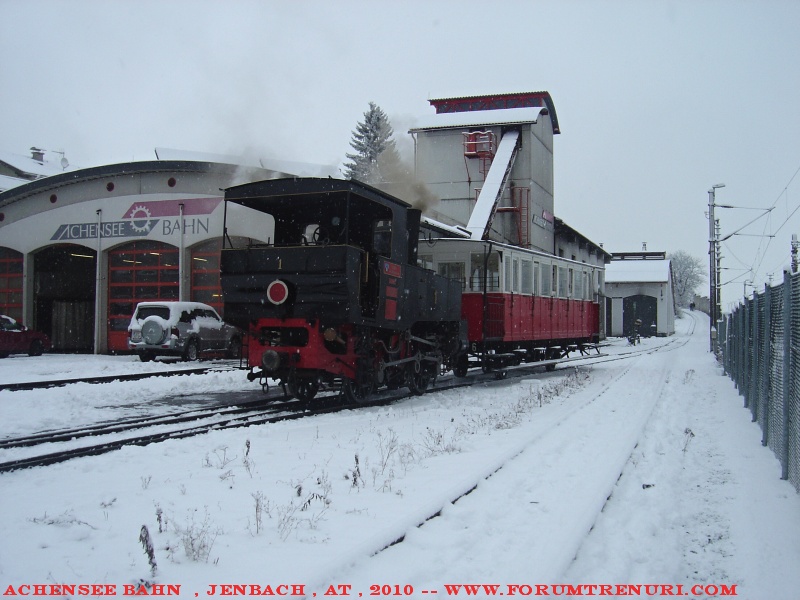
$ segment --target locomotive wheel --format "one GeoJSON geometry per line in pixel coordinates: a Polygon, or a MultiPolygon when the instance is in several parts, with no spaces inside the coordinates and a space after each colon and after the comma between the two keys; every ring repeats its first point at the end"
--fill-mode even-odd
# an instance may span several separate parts
{"type": "Polygon", "coordinates": [[[424,394],[434,377],[434,374],[428,369],[421,365],[418,372],[412,362],[412,364],[407,372],[407,386],[414,395],[420,395],[424,394]]]}
{"type": "Polygon", "coordinates": [[[363,404],[367,403],[372,395],[374,388],[373,382],[367,378],[361,383],[355,381],[344,377],[342,385],[342,392],[349,402],[357,404],[363,404]]]}
{"type": "Polygon", "coordinates": [[[311,401],[316,395],[319,389],[319,381],[315,379],[305,378],[299,378],[288,383],[288,390],[291,395],[303,401],[311,401]]]}

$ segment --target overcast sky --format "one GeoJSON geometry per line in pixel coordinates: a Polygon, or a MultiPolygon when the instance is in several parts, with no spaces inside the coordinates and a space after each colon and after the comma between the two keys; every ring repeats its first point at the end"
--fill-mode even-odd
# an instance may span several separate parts
{"type": "MultiPolygon", "coordinates": [[[[555,138],[555,214],[610,251],[665,250],[685,250],[708,264],[707,190],[715,183],[727,184],[716,193],[718,203],[776,209],[742,232],[773,237],[734,236],[723,245],[723,263],[724,273],[723,309],[743,295],[743,281],[754,278],[760,290],[771,272],[777,282],[789,260],[791,234],[800,230],[800,201],[800,133],[800,1],[720,1],[379,1],[74,1],[0,0],[0,150],[25,155],[31,146],[64,151],[71,164],[85,166],[154,158],[155,147],[338,164],[349,150],[351,132],[372,100],[389,115],[401,147],[415,119],[432,113],[428,98],[490,92],[547,90],[552,95],[562,133],[555,138]]],[[[761,213],[751,210],[717,209],[724,237],[761,213]]]]}

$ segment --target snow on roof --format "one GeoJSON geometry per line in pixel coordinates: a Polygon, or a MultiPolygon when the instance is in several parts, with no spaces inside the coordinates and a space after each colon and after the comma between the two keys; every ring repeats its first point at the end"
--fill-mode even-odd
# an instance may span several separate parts
{"type": "Polygon", "coordinates": [[[53,162],[46,160],[37,160],[31,157],[7,152],[0,152],[0,161],[23,173],[30,175],[32,179],[45,177],[62,173],[66,170],[71,170],[71,167],[61,167],[60,160],[64,157],[59,158],[59,162],[53,162]]]}
{"type": "Polygon", "coordinates": [[[449,234],[455,237],[468,239],[470,237],[469,232],[460,227],[456,226],[448,225],[424,215],[422,215],[421,220],[422,225],[440,232],[449,234]]]}
{"type": "Polygon", "coordinates": [[[30,180],[13,177],[5,175],[0,175],[0,193],[13,188],[30,182],[30,180]]]}
{"type": "Polygon", "coordinates": [[[670,260],[613,260],[605,266],[605,279],[606,283],[639,283],[668,282],[670,279],[670,260]]]}
{"type": "Polygon", "coordinates": [[[439,129],[497,125],[537,123],[541,114],[549,114],[545,107],[529,107],[523,108],[471,111],[437,114],[420,117],[410,130],[411,132],[428,129],[439,129]]]}
{"type": "Polygon", "coordinates": [[[263,158],[239,156],[164,148],[156,148],[155,152],[158,160],[183,160],[230,164],[270,170],[290,176],[317,177],[341,177],[335,165],[323,165],[270,158],[263,158]]]}

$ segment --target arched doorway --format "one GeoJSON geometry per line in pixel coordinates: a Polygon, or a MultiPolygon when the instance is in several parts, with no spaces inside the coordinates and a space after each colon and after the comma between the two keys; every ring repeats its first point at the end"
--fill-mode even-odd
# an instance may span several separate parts
{"type": "Polygon", "coordinates": [[[628,335],[633,330],[635,320],[640,319],[642,324],[639,328],[640,335],[645,336],[651,335],[651,325],[657,322],[657,300],[655,297],[640,294],[623,298],[623,334],[628,335]]]}
{"type": "Polygon", "coordinates": [[[97,252],[80,245],[64,244],[47,247],[34,254],[34,296],[33,327],[47,334],[51,339],[54,351],[79,352],[91,352],[94,345],[94,320],[97,252]]]}
{"type": "Polygon", "coordinates": [[[179,251],[177,247],[164,243],[148,240],[140,240],[123,245],[109,251],[108,256],[108,351],[113,352],[127,351],[127,329],[136,304],[142,301],[165,300],[179,300],[179,251]]]}
{"type": "Polygon", "coordinates": [[[22,253],[0,246],[0,313],[8,316],[19,322],[22,322],[23,310],[23,257],[22,253]]]}

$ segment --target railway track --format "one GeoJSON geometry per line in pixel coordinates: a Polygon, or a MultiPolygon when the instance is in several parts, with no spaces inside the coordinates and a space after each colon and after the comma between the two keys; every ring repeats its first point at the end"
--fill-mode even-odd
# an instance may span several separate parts
{"type": "Polygon", "coordinates": [[[168,377],[179,375],[205,374],[212,372],[226,371],[238,368],[232,365],[215,365],[208,367],[201,367],[190,369],[174,369],[167,371],[113,375],[77,378],[68,378],[29,382],[20,382],[0,384],[0,391],[28,391],[38,389],[47,389],[79,383],[100,384],[118,381],[137,381],[151,378],[168,377]]]}
{"type": "MultiPolygon", "coordinates": [[[[104,422],[82,427],[45,432],[0,440],[0,450],[60,444],[73,444],[77,439],[119,435],[124,436],[95,443],[0,462],[0,473],[39,466],[45,466],[84,456],[96,456],[128,446],[142,446],[172,439],[179,439],[219,430],[265,424],[323,414],[353,408],[343,402],[340,393],[319,396],[312,404],[305,404],[297,400],[290,400],[282,394],[243,403],[235,406],[218,405],[202,410],[194,410],[168,415],[140,417],[104,422]]],[[[561,360],[558,364],[577,367],[630,359],[646,354],[675,349],[689,341],[685,339],[673,338],[655,347],[633,347],[629,350],[612,355],[585,355],[561,360]]],[[[498,379],[497,374],[476,372],[462,379],[449,376],[439,379],[427,393],[445,391],[498,379]]],[[[521,379],[544,367],[546,363],[527,363],[502,373],[502,378],[521,379]]],[[[372,405],[386,404],[407,398],[409,394],[395,391],[378,394],[372,405]]],[[[192,371],[206,372],[220,368],[206,368],[192,371]]],[[[186,369],[171,374],[187,374],[186,369]]],[[[110,381],[121,379],[111,376],[110,381]]],[[[152,376],[165,376],[160,372],[152,376]]]]}

